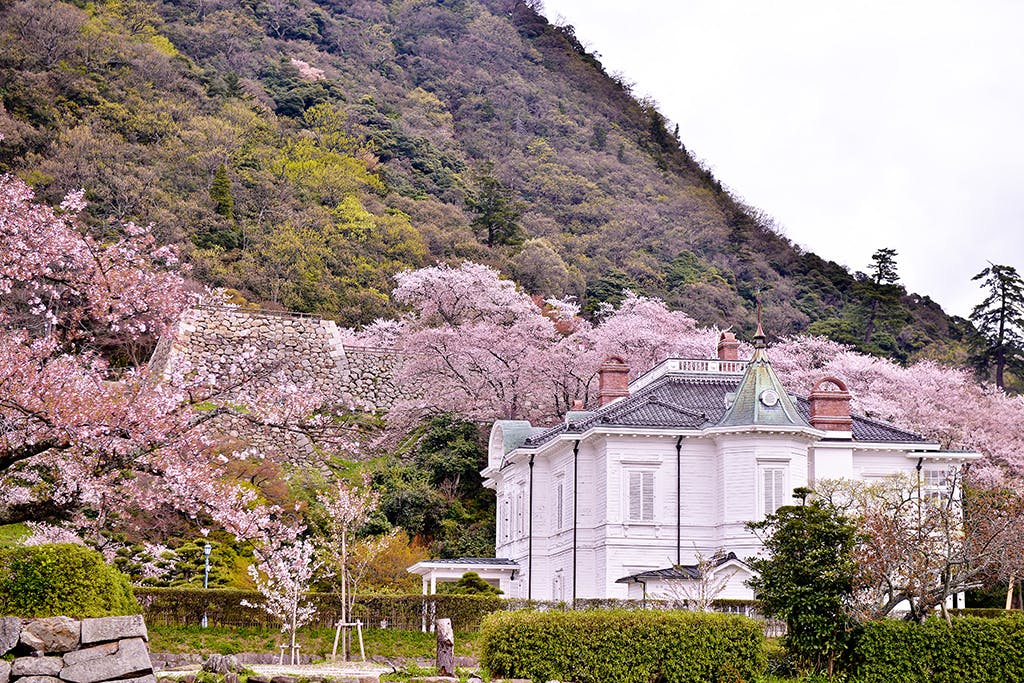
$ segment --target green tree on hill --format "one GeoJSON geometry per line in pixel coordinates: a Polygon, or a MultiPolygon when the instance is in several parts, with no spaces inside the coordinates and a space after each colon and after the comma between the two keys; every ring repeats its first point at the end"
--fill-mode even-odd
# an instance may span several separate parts
{"type": "Polygon", "coordinates": [[[493,174],[493,164],[488,163],[475,175],[474,182],[476,189],[468,193],[465,201],[468,208],[476,214],[471,223],[475,232],[490,247],[497,245],[516,245],[524,242],[525,236],[518,222],[523,210],[523,204],[515,200],[512,190],[504,186],[493,174]]]}
{"type": "Polygon", "coordinates": [[[975,281],[981,280],[987,294],[984,300],[973,309],[970,318],[977,328],[979,336],[975,344],[976,362],[987,371],[994,370],[996,386],[1003,389],[1006,369],[1020,370],[1024,364],[1024,281],[1013,266],[991,264],[971,279],[975,281]]]}
{"type": "Polygon", "coordinates": [[[899,285],[899,277],[895,258],[897,254],[896,250],[889,248],[881,248],[872,255],[872,261],[868,268],[872,275],[865,277],[859,274],[859,280],[854,286],[853,292],[860,297],[864,303],[863,320],[863,341],[866,346],[870,346],[880,324],[901,324],[906,316],[901,301],[902,289],[899,285]]]}

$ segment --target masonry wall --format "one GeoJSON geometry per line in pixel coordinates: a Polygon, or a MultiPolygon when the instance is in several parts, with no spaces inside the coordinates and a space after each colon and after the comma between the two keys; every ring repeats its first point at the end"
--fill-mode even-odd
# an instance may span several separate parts
{"type": "Polygon", "coordinates": [[[62,683],[101,683],[109,681],[137,681],[141,683],[156,683],[148,647],[148,634],[142,615],[75,620],[64,616],[25,620],[15,617],[0,617],[0,657],[13,655],[13,659],[0,659],[0,683],[62,683]]]}
{"type": "Polygon", "coordinates": [[[161,339],[150,363],[163,373],[188,372],[190,368],[200,368],[220,380],[226,379],[234,366],[256,364],[276,381],[284,380],[329,396],[335,396],[339,405],[350,405],[367,411],[387,411],[394,403],[398,395],[394,377],[400,357],[391,349],[356,347],[345,348],[341,332],[334,321],[300,314],[271,312],[229,307],[198,307],[185,313],[172,333],[161,339]]]}
{"type": "MultiPolygon", "coordinates": [[[[274,312],[228,307],[198,307],[185,312],[176,327],[158,343],[150,362],[153,368],[165,376],[198,372],[211,375],[216,385],[228,387],[232,378],[237,379],[239,368],[256,368],[247,381],[251,384],[290,382],[303,389],[333,397],[336,405],[372,412],[387,411],[399,397],[395,377],[400,357],[393,349],[358,347],[346,347],[340,330],[334,321],[302,314],[274,312]]],[[[267,448],[283,453],[290,461],[309,466],[322,465],[309,438],[300,433],[269,428],[255,428],[247,422],[226,416],[212,424],[224,437],[260,448],[267,448]]]]}

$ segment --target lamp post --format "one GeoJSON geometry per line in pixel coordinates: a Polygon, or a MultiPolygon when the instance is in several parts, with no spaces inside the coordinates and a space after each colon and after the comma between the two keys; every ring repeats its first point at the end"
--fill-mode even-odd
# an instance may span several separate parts
{"type": "MultiPolygon", "coordinates": [[[[204,577],[204,581],[203,585],[204,589],[208,589],[208,585],[210,566],[211,545],[208,542],[204,544],[203,551],[205,560],[204,577]]],[[[205,629],[208,626],[207,613],[204,606],[204,613],[202,619],[201,627],[205,629]]]]}

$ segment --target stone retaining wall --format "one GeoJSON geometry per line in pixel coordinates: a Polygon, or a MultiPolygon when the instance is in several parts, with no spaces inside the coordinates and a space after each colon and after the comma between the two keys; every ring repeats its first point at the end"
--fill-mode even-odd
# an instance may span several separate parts
{"type": "Polygon", "coordinates": [[[159,342],[150,364],[160,372],[169,373],[185,367],[202,368],[217,378],[226,377],[233,365],[254,363],[272,373],[276,381],[284,380],[329,396],[337,396],[339,404],[352,405],[367,411],[387,411],[394,403],[398,392],[393,378],[400,357],[391,349],[365,348],[345,348],[340,330],[334,321],[306,315],[227,307],[206,306],[185,311],[176,328],[159,342]]]}
{"type": "Polygon", "coordinates": [[[148,634],[142,615],[75,620],[64,616],[25,620],[15,617],[0,617],[0,658],[12,652],[16,657],[10,661],[0,659],[0,683],[98,683],[110,681],[135,681],[143,683],[156,683],[148,647],[148,634]]]}

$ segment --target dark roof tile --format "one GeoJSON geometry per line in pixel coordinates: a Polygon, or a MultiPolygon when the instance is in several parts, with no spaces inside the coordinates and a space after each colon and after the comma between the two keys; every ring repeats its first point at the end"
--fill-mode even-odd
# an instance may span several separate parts
{"type": "MultiPolygon", "coordinates": [[[[608,426],[693,429],[709,427],[718,423],[726,412],[726,396],[737,391],[741,378],[737,375],[666,374],[633,394],[589,413],[587,418],[567,425],[562,423],[541,431],[534,431],[523,445],[528,448],[535,448],[565,433],[582,433],[596,426],[608,426]]],[[[921,436],[882,421],[854,414],[852,428],[853,440],[864,442],[895,442],[922,443],[927,441],[921,436]]],[[[798,412],[805,420],[809,420],[809,403],[806,398],[793,396],[798,412]]]]}

